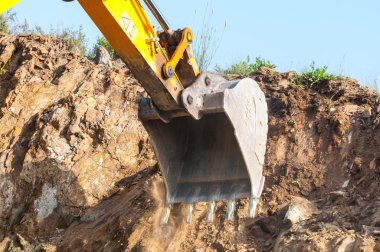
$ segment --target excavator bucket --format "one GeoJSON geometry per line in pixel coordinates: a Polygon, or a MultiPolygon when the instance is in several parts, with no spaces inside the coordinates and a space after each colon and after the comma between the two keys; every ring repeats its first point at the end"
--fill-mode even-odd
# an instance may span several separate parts
{"type": "Polygon", "coordinates": [[[158,162],[165,181],[167,192],[167,200],[169,204],[183,202],[192,204],[198,202],[211,202],[243,198],[258,199],[262,192],[264,181],[262,170],[266,148],[268,125],[267,105],[264,94],[254,80],[248,78],[236,81],[227,81],[216,74],[204,73],[199,76],[194,84],[183,91],[182,96],[182,102],[188,113],[171,116],[159,114],[148,100],[143,100],[140,105],[140,117],[151,138],[158,162]]]}

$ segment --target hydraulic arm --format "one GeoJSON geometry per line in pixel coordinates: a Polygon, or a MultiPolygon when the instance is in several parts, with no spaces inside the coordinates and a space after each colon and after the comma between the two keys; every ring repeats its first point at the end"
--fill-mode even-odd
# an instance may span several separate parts
{"type": "MultiPolygon", "coordinates": [[[[181,78],[175,73],[175,68],[189,44],[187,43],[184,49],[183,44],[187,42],[187,38],[179,44],[180,52],[175,51],[172,59],[172,53],[161,45],[159,35],[139,0],[108,0],[104,1],[98,0],[78,0],[81,5],[96,24],[114,48],[118,54],[126,63],[136,78],[146,90],[151,97],[158,109],[163,111],[174,110],[179,110],[181,102],[181,92],[185,89],[181,79],[194,81],[199,73],[198,67],[190,49],[188,51],[186,64],[189,70],[187,75],[182,75],[181,78]]],[[[160,23],[168,34],[172,32],[154,6],[149,0],[145,1],[158,19],[160,23]]],[[[190,32],[189,29],[185,29],[184,34],[190,32]]]]}

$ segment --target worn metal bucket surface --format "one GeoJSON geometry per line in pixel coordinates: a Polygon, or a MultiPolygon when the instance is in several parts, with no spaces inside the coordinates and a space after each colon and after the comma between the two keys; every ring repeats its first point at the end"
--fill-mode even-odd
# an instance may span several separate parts
{"type": "Polygon", "coordinates": [[[268,126],[267,106],[264,95],[256,82],[251,79],[229,82],[219,76],[207,73],[200,76],[194,84],[183,92],[183,104],[191,116],[183,116],[171,118],[170,122],[166,123],[158,119],[154,119],[146,105],[140,105],[140,116],[150,136],[166,185],[168,203],[184,202],[189,203],[208,201],[231,200],[247,197],[252,198],[258,198],[261,194],[264,181],[262,174],[266,145],[268,126]]]}

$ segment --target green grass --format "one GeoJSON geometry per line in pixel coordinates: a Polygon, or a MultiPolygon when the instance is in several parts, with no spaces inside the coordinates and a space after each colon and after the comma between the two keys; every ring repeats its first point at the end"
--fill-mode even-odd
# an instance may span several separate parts
{"type": "Polygon", "coordinates": [[[297,74],[294,78],[290,80],[290,85],[292,85],[297,84],[301,89],[305,89],[307,87],[311,87],[323,81],[329,80],[333,80],[339,78],[340,76],[329,73],[328,67],[327,66],[319,67],[316,66],[314,61],[310,64],[309,68],[305,69],[301,74],[297,74]]]}
{"type": "Polygon", "coordinates": [[[291,183],[293,186],[300,187],[300,181],[298,180],[293,180],[291,183]]]}
{"type": "Polygon", "coordinates": [[[223,73],[227,75],[233,75],[248,76],[258,72],[261,67],[266,67],[271,69],[275,69],[276,65],[271,62],[260,57],[255,57],[255,62],[251,63],[250,61],[250,57],[248,55],[247,59],[239,62],[226,69],[221,69],[220,67],[216,67],[216,71],[219,72],[223,73]]]}

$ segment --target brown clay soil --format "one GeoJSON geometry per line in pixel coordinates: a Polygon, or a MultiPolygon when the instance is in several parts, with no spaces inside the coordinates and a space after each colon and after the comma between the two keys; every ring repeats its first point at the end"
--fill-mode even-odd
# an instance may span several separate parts
{"type": "Polygon", "coordinates": [[[355,80],[348,78],[326,81],[304,88],[291,83],[295,72],[279,73],[263,68],[254,77],[266,94],[269,110],[269,135],[264,173],[267,179],[256,219],[246,219],[248,205],[247,200],[238,201],[235,221],[225,221],[225,203],[218,203],[215,222],[211,224],[205,222],[205,204],[196,204],[192,224],[184,224],[184,205],[175,205],[167,226],[158,225],[164,202],[165,189],[150,146],[148,137],[137,116],[137,101],[145,93],[120,61],[113,62],[106,66],[98,65],[68,51],[66,44],[53,38],[37,36],[10,36],[0,35],[0,251],[285,251],[380,251],[380,98],[377,93],[361,86],[355,80]]]}

